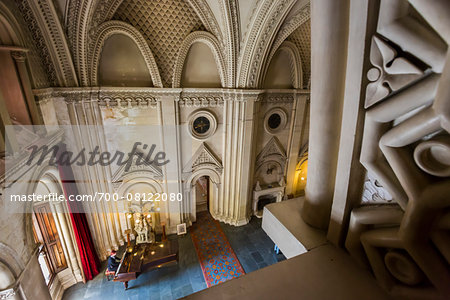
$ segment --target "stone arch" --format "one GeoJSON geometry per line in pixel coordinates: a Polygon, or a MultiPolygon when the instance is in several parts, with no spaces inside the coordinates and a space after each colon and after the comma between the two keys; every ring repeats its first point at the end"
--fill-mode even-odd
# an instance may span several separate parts
{"type": "Polygon", "coordinates": [[[21,31],[21,27],[18,23],[14,16],[8,8],[5,3],[1,2],[0,5],[0,26],[3,26],[5,30],[10,35],[13,42],[12,45],[19,46],[24,46],[23,35],[21,31]]]}
{"type": "Polygon", "coordinates": [[[13,285],[15,281],[15,277],[13,273],[7,264],[0,262],[0,290],[4,290],[13,285]]]}
{"type": "Polygon", "coordinates": [[[13,249],[7,245],[3,243],[0,242],[0,263],[4,264],[9,270],[16,279],[21,273],[24,270],[25,266],[24,262],[20,259],[18,253],[13,249]]]}
{"type": "MultiPolygon", "coordinates": [[[[160,182],[155,178],[155,174],[150,171],[144,170],[137,172],[131,172],[127,174],[123,175],[121,184],[115,187],[120,200],[118,202],[118,211],[120,223],[120,228],[124,229],[123,235],[126,235],[125,230],[127,228],[132,228],[130,220],[126,218],[126,213],[128,210],[128,204],[129,206],[127,195],[133,187],[140,184],[149,186],[154,189],[155,193],[163,193],[163,188],[160,182]]],[[[134,239],[134,234],[132,233],[130,238],[134,239]]],[[[160,218],[164,219],[163,214],[160,214],[160,218]]],[[[168,211],[167,205],[164,210],[168,211]]],[[[163,204],[168,205],[167,201],[163,204]]]]}
{"type": "MultiPolygon", "coordinates": [[[[61,183],[59,177],[59,172],[57,168],[53,167],[49,164],[49,160],[45,160],[41,165],[42,167],[37,167],[30,178],[36,178],[39,180],[30,181],[27,191],[27,195],[30,195],[34,193],[38,185],[41,178],[46,177],[46,181],[53,180],[56,182],[59,182],[58,189],[63,192],[61,183]]],[[[24,222],[25,222],[24,226],[26,241],[24,242],[34,244],[33,229],[33,223],[31,217],[32,212],[33,214],[33,202],[28,202],[25,208],[24,214],[25,214],[24,222]]]]}
{"type": "Polygon", "coordinates": [[[184,185],[184,198],[189,200],[184,202],[185,207],[185,212],[187,212],[189,216],[189,222],[196,221],[195,190],[193,187],[194,185],[199,178],[203,176],[208,176],[210,181],[212,184],[212,193],[209,200],[210,204],[209,208],[212,216],[215,217],[218,213],[219,191],[221,183],[221,176],[214,166],[210,164],[204,164],[206,165],[201,165],[195,169],[189,177],[185,180],[184,185]]]}
{"type": "Polygon", "coordinates": [[[222,87],[226,86],[226,77],[225,60],[221,51],[220,50],[220,44],[216,37],[215,37],[210,33],[203,31],[197,31],[191,33],[186,37],[181,46],[175,63],[173,77],[172,88],[179,88],[181,83],[181,79],[184,65],[189,50],[194,43],[202,43],[208,46],[213,54],[216,62],[216,66],[221,80],[222,87]]]}
{"type": "Polygon", "coordinates": [[[98,86],[98,70],[101,51],[106,40],[113,35],[118,34],[122,34],[127,36],[132,39],[140,51],[146,63],[146,65],[155,87],[163,87],[159,71],[152,52],[144,38],[138,30],[132,26],[122,21],[108,21],[99,26],[93,39],[95,45],[91,56],[90,69],[90,81],[92,86],[98,86]]]}
{"type": "MultiPolygon", "coordinates": [[[[284,41],[275,53],[280,52],[285,52],[289,56],[290,64],[290,71],[292,86],[296,89],[303,88],[303,74],[302,63],[300,53],[297,47],[294,43],[288,41],[284,41]]],[[[269,68],[271,61],[267,61],[269,62],[265,66],[264,74],[262,82],[265,82],[266,77],[269,71],[269,68]]],[[[274,54],[271,59],[275,57],[274,54]]]]}

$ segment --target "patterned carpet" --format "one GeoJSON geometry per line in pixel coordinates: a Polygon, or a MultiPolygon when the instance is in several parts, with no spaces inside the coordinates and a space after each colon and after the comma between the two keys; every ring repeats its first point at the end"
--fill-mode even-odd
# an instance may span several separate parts
{"type": "Polygon", "coordinates": [[[245,274],[244,270],[241,265],[229,243],[225,234],[222,230],[219,223],[212,218],[208,212],[204,212],[197,215],[197,222],[191,227],[191,235],[200,263],[207,287],[210,287],[245,274]]]}

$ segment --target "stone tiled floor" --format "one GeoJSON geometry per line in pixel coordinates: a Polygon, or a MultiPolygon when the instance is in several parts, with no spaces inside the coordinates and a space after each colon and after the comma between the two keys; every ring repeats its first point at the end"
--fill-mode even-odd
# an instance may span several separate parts
{"type": "MultiPolygon", "coordinates": [[[[136,280],[130,281],[128,291],[124,290],[122,282],[108,282],[103,274],[107,264],[102,263],[102,272],[93,280],[85,284],[80,283],[69,288],[64,294],[63,299],[67,300],[82,299],[106,299],[110,300],[119,299],[176,299],[204,289],[206,285],[190,235],[189,234],[179,238],[179,261],[178,265],[167,266],[160,269],[151,270],[141,274],[136,280]]],[[[220,223],[246,274],[285,259],[282,254],[276,255],[273,250],[274,244],[261,228],[261,219],[253,218],[246,226],[236,227],[220,223]]]]}

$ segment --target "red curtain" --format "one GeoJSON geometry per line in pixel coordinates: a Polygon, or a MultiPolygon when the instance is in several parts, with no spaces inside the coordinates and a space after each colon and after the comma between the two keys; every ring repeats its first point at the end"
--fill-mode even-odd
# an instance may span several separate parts
{"type": "MultiPolygon", "coordinates": [[[[99,272],[99,267],[100,265],[98,257],[96,253],[86,216],[81,202],[75,201],[68,201],[68,206],[76,240],[80,255],[83,270],[86,280],[92,280],[99,272]]],[[[78,191],[72,169],[70,165],[59,165],[58,168],[66,199],[69,199],[69,195],[78,195],[78,191]]],[[[59,148],[60,151],[65,151],[65,145],[59,148]]]]}

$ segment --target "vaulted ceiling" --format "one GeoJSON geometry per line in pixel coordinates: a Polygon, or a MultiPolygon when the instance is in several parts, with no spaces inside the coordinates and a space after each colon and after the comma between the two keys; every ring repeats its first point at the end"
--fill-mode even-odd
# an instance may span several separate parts
{"type": "MultiPolygon", "coordinates": [[[[32,70],[35,87],[44,86],[40,77],[44,72],[50,86],[94,86],[104,84],[101,72],[111,71],[111,65],[116,66],[118,74],[117,82],[131,73],[131,78],[143,84],[148,83],[155,87],[183,87],[186,76],[218,78],[216,85],[229,88],[264,88],[266,73],[279,74],[285,71],[292,75],[291,86],[295,88],[308,88],[310,80],[310,29],[308,0],[38,0],[23,0],[17,1],[5,0],[6,6],[20,12],[22,23],[34,41],[36,57],[40,57],[41,73],[37,75],[37,70],[32,70]],[[105,55],[113,57],[110,53],[117,48],[109,38],[116,34],[125,35],[138,53],[130,50],[130,58],[140,56],[133,62],[120,64],[116,59],[107,60],[105,55]],[[290,64],[270,63],[275,56],[280,61],[289,60],[290,64]],[[191,61],[190,68],[199,68],[199,70],[186,70],[186,61],[191,61]],[[212,74],[210,64],[215,64],[216,74],[212,74]],[[143,65],[142,61],[147,66],[143,69],[132,65],[143,65]],[[193,47],[197,42],[207,45],[193,47]],[[132,74],[136,68],[140,73],[136,75],[132,74]],[[150,81],[144,73],[148,69],[150,81]]],[[[113,69],[111,76],[116,76],[113,69]]],[[[128,43],[124,38],[122,43],[128,43]]],[[[196,79],[190,83],[195,84],[196,79]]]]}

